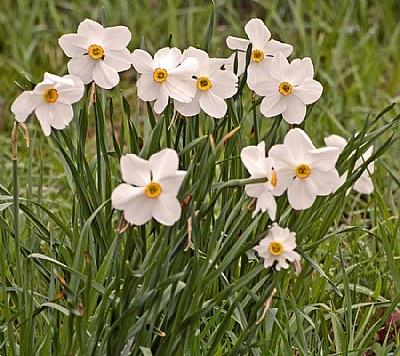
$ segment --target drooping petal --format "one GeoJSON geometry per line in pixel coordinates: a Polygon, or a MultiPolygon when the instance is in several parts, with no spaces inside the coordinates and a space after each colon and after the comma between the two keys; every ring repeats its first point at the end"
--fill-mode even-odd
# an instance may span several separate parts
{"type": "Polygon", "coordinates": [[[156,200],[153,209],[152,214],[153,218],[163,225],[170,226],[174,225],[179,219],[181,215],[181,206],[179,202],[176,197],[171,195],[162,193],[156,200]]]}
{"type": "Polygon", "coordinates": [[[43,96],[33,94],[32,91],[27,91],[22,93],[16,98],[11,107],[11,111],[15,114],[17,122],[24,122],[27,118],[39,105],[44,104],[44,100],[43,96]]]}
{"type": "Polygon", "coordinates": [[[100,60],[98,60],[94,68],[93,73],[93,79],[99,87],[106,89],[110,89],[114,87],[118,84],[120,80],[118,72],[113,68],[105,63],[104,61],[100,60]]]}
{"type": "Polygon", "coordinates": [[[186,175],[186,171],[179,170],[173,175],[168,177],[164,177],[159,180],[159,183],[162,189],[162,191],[170,195],[175,196],[177,195],[184,179],[186,175]]]}
{"type": "Polygon", "coordinates": [[[335,147],[325,147],[309,151],[306,155],[306,160],[310,163],[311,169],[316,168],[322,171],[328,171],[334,168],[336,164],[338,158],[340,154],[340,150],[335,147]]]}
{"type": "Polygon", "coordinates": [[[131,60],[132,64],[137,72],[142,73],[146,73],[148,72],[153,73],[154,70],[153,65],[153,59],[150,54],[145,51],[140,49],[136,49],[132,54],[131,56],[131,60]]]}
{"type": "Polygon", "coordinates": [[[193,116],[199,114],[201,109],[199,101],[200,95],[197,93],[190,103],[183,103],[176,100],[174,100],[174,107],[178,113],[179,112],[182,115],[188,117],[193,116]]]}
{"type": "Polygon", "coordinates": [[[175,150],[170,149],[166,148],[157,153],[153,154],[149,159],[149,163],[152,174],[152,181],[159,182],[162,178],[167,177],[174,176],[178,168],[179,162],[178,156],[175,150]]]}
{"type": "Polygon", "coordinates": [[[119,72],[127,70],[131,67],[131,55],[128,49],[125,49],[127,48],[117,51],[111,50],[113,51],[109,50],[104,58],[104,63],[113,68],[118,72],[119,72]]]}
{"type": "Polygon", "coordinates": [[[78,77],[74,75],[66,75],[65,77],[70,79],[73,80],[74,85],[73,86],[61,85],[57,87],[58,94],[59,96],[57,100],[57,102],[59,102],[67,104],[72,104],[78,101],[83,97],[84,91],[84,85],[81,79],[78,77]]]}
{"type": "Polygon", "coordinates": [[[310,151],[315,149],[314,145],[310,139],[304,131],[296,128],[289,131],[285,137],[284,141],[284,145],[287,146],[288,150],[296,160],[296,165],[298,164],[305,163],[306,154],[310,151]]]}
{"type": "Polygon", "coordinates": [[[103,39],[104,27],[98,23],[94,21],[89,19],[85,19],[78,27],[77,33],[84,36],[88,38],[88,42],[92,45],[94,44],[102,46],[103,44],[103,39]]]}
{"type": "Polygon", "coordinates": [[[95,62],[90,56],[81,56],[83,57],[72,58],[68,63],[68,70],[70,74],[78,76],[82,80],[84,84],[86,84],[90,83],[93,79],[93,71],[96,63],[95,62]]]}
{"type": "Polygon", "coordinates": [[[141,194],[134,197],[133,198],[128,206],[124,210],[124,218],[130,223],[138,226],[142,225],[151,220],[152,216],[152,212],[156,204],[155,199],[148,198],[145,194],[141,194]]]}
{"type": "Polygon", "coordinates": [[[167,70],[168,73],[171,69],[172,69],[177,67],[181,61],[182,55],[181,51],[178,48],[174,47],[172,48],[166,47],[160,49],[155,53],[154,58],[154,64],[156,68],[162,68],[167,70]]]}
{"type": "Polygon", "coordinates": [[[306,105],[313,103],[318,100],[321,96],[323,91],[323,87],[322,86],[318,81],[311,79],[305,81],[301,84],[298,86],[293,88],[293,95],[294,95],[299,99],[306,105]]]}
{"type": "Polygon", "coordinates": [[[299,124],[304,120],[306,112],[306,107],[304,103],[291,93],[288,97],[284,98],[286,102],[287,107],[285,111],[282,112],[283,119],[288,123],[291,124],[299,124]]]}
{"type": "Polygon", "coordinates": [[[224,116],[227,110],[227,105],[223,99],[217,96],[210,91],[209,90],[207,91],[202,93],[200,96],[199,102],[201,107],[204,112],[212,117],[216,118],[220,118],[224,116]]]}
{"type": "Polygon", "coordinates": [[[126,26],[115,26],[113,27],[109,27],[104,29],[103,36],[103,44],[106,51],[106,57],[110,50],[115,51],[125,50],[131,39],[131,33],[126,26]]]}
{"type": "Polygon", "coordinates": [[[265,43],[270,39],[271,35],[270,31],[269,31],[262,20],[255,18],[249,21],[245,26],[245,31],[253,45],[253,50],[256,49],[263,49],[265,43]]]}
{"type": "Polygon", "coordinates": [[[79,57],[84,55],[88,53],[88,49],[90,45],[88,42],[88,38],[85,36],[77,34],[67,34],[60,37],[58,41],[59,44],[66,56],[74,58],[75,57],[79,57]]]}
{"type": "Polygon", "coordinates": [[[226,37],[226,41],[227,47],[233,50],[235,50],[246,51],[250,42],[249,40],[231,36],[226,37]]]}
{"type": "Polygon", "coordinates": [[[317,187],[313,181],[309,179],[302,179],[296,178],[290,185],[288,188],[288,200],[290,205],[296,210],[301,210],[310,208],[314,202],[316,198],[317,192],[318,191],[317,187]]]}
{"type": "Polygon", "coordinates": [[[49,136],[51,132],[51,121],[52,119],[51,114],[49,110],[49,104],[46,103],[36,108],[35,113],[38,120],[41,126],[42,130],[45,135],[45,136],[49,136]]]}
{"type": "Polygon", "coordinates": [[[151,174],[150,165],[148,161],[141,158],[134,154],[128,154],[122,156],[120,162],[121,172],[123,180],[128,183],[136,186],[143,187],[151,182],[151,174]]]}
{"type": "Polygon", "coordinates": [[[274,196],[269,192],[264,190],[263,194],[259,195],[257,198],[256,207],[256,211],[260,210],[263,212],[268,211],[269,216],[271,220],[275,220],[276,214],[277,205],[274,196]]]}

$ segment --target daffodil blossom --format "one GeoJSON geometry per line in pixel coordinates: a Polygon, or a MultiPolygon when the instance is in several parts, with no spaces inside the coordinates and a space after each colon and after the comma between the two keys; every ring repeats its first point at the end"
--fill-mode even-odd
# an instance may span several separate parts
{"type": "Polygon", "coordinates": [[[300,255],[295,251],[296,245],[296,234],[287,228],[283,228],[274,223],[270,229],[266,237],[261,240],[258,245],[254,247],[254,250],[258,252],[259,257],[264,258],[264,267],[267,268],[272,266],[276,260],[277,264],[275,266],[276,270],[285,269],[289,267],[287,260],[291,262],[298,261],[300,260],[300,255]]]}
{"type": "Polygon", "coordinates": [[[185,103],[175,100],[174,105],[175,109],[184,116],[193,116],[199,114],[201,109],[207,114],[215,118],[220,118],[224,116],[227,110],[227,105],[224,100],[233,96],[237,91],[237,85],[238,77],[230,70],[220,69],[230,61],[228,59],[216,58],[209,58],[207,52],[191,47],[183,52],[182,60],[192,57],[197,59],[199,64],[198,70],[195,74],[196,81],[192,84],[196,89],[194,98],[191,102],[185,103]]]}
{"type": "Polygon", "coordinates": [[[292,53],[293,47],[290,45],[271,39],[271,33],[265,25],[262,20],[256,18],[249,20],[245,27],[245,31],[249,39],[244,39],[231,36],[227,37],[226,42],[228,47],[233,50],[237,50],[238,62],[238,75],[241,75],[245,69],[245,61],[246,51],[250,43],[252,44],[252,48],[251,59],[248,68],[248,72],[247,83],[250,89],[254,90],[256,83],[267,73],[272,57],[279,53],[287,57],[292,53]]]}
{"type": "MultiPolygon", "coordinates": [[[[367,170],[363,171],[359,179],[354,183],[353,189],[362,194],[370,194],[374,191],[374,187],[371,179],[369,174],[373,174],[375,167],[374,162],[370,162],[367,167],[367,170]]],[[[335,147],[339,149],[341,154],[348,142],[343,137],[336,135],[331,135],[323,139],[328,147],[335,147]]],[[[371,157],[373,150],[373,145],[367,149],[367,150],[355,163],[354,170],[358,169],[361,165],[371,157]]],[[[348,176],[348,172],[346,172],[339,178],[337,188],[343,185],[348,176]]]]}
{"type": "Polygon", "coordinates": [[[299,124],[304,120],[306,112],[306,105],[313,103],[321,97],[323,89],[322,85],[317,81],[313,79],[314,73],[312,62],[310,58],[298,59],[293,60],[290,64],[284,56],[278,53],[271,61],[269,72],[260,79],[254,88],[255,93],[264,97],[261,103],[260,108],[261,113],[267,117],[271,117],[282,114],[284,120],[290,124],[299,124]]]}
{"type": "Polygon", "coordinates": [[[68,67],[69,73],[80,77],[85,84],[87,84],[93,81],[101,88],[110,89],[116,86],[120,80],[118,72],[125,71],[131,67],[131,56],[129,50],[126,48],[131,38],[131,34],[128,28],[124,26],[117,26],[105,28],[98,23],[89,19],[85,19],[79,26],[76,34],[67,34],[59,38],[59,44],[67,56],[72,58],[68,63],[68,67]]]}
{"type": "Polygon", "coordinates": [[[285,137],[284,143],[273,146],[269,151],[269,156],[274,159],[274,166],[277,176],[277,183],[274,189],[274,195],[282,195],[287,188],[288,192],[288,199],[289,203],[294,209],[299,210],[306,209],[312,206],[317,196],[323,196],[331,194],[335,191],[339,175],[335,167],[337,159],[340,153],[339,149],[335,147],[328,147],[316,149],[309,138],[303,130],[299,129],[291,129],[285,137]]]}
{"type": "Polygon", "coordinates": [[[257,199],[255,211],[253,213],[253,219],[260,210],[264,212],[268,211],[269,217],[273,220],[275,219],[276,211],[276,203],[272,192],[277,182],[277,177],[273,168],[274,162],[272,158],[265,156],[265,144],[263,140],[256,146],[248,146],[243,148],[240,155],[242,162],[250,174],[250,178],[267,178],[267,181],[263,183],[249,184],[245,186],[245,191],[248,196],[253,197],[257,199]]]}
{"type": "Polygon", "coordinates": [[[38,119],[45,135],[49,137],[52,127],[59,130],[63,129],[70,123],[73,118],[73,113],[72,104],[78,101],[82,98],[84,91],[84,85],[80,78],[72,75],[68,75],[61,77],[45,72],[43,81],[37,84],[33,91],[26,91],[19,95],[11,106],[11,110],[15,115],[17,122],[24,122],[33,111],[38,119]]]}
{"type": "Polygon", "coordinates": [[[137,72],[141,74],[140,78],[137,83],[138,93],[139,98],[145,101],[151,101],[156,100],[154,106],[154,111],[159,114],[164,110],[168,103],[169,97],[183,103],[187,103],[191,102],[196,93],[195,79],[192,78],[195,74],[198,68],[198,61],[192,57],[187,58],[182,61],[182,54],[180,50],[175,48],[162,48],[156,52],[153,59],[150,54],[143,50],[139,49],[135,50],[132,54],[132,63],[137,72]]]}
{"type": "Polygon", "coordinates": [[[179,162],[177,152],[171,149],[165,149],[157,153],[152,155],[149,160],[145,160],[134,154],[129,154],[122,156],[120,161],[122,177],[124,182],[114,189],[111,197],[113,208],[124,211],[124,218],[131,224],[138,225],[142,225],[153,218],[163,225],[172,226],[178,221],[181,215],[181,205],[176,197],[187,171],[178,170],[178,166],[179,162]]]}

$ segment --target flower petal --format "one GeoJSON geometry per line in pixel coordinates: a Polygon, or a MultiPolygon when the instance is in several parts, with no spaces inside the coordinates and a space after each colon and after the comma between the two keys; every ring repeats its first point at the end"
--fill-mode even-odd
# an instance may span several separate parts
{"type": "Polygon", "coordinates": [[[168,104],[169,97],[168,92],[168,91],[166,88],[165,84],[161,84],[159,90],[159,94],[154,104],[154,110],[157,114],[161,114],[164,110],[168,104]]]}
{"type": "Polygon", "coordinates": [[[175,174],[168,177],[164,177],[159,180],[159,183],[162,189],[162,191],[170,195],[175,196],[177,195],[187,172],[186,171],[178,170],[175,174]]]}
{"type": "Polygon", "coordinates": [[[167,194],[162,193],[156,200],[152,213],[153,218],[163,225],[170,226],[174,225],[179,219],[181,215],[181,205],[178,200],[174,196],[167,194]]]}
{"type": "MultiPolygon", "coordinates": [[[[123,210],[127,209],[131,206],[132,200],[136,199],[139,196],[144,196],[144,189],[140,187],[134,187],[130,184],[122,183],[113,190],[111,197],[112,204],[113,208],[119,210],[123,210]]],[[[150,216],[151,219],[151,213],[150,216]]]]}
{"type": "Polygon", "coordinates": [[[88,39],[88,43],[91,45],[95,44],[99,45],[103,45],[103,39],[104,27],[98,23],[94,21],[89,19],[85,19],[78,27],[77,33],[80,35],[86,36],[88,39]]]}
{"type": "Polygon", "coordinates": [[[318,81],[311,79],[304,81],[303,83],[298,86],[293,88],[293,94],[305,104],[308,105],[315,102],[316,101],[321,97],[323,91],[323,87],[322,86],[318,81]]]}
{"type": "Polygon", "coordinates": [[[113,68],[118,72],[124,71],[129,69],[131,66],[131,55],[128,49],[125,48],[125,49],[117,51],[111,50],[113,51],[108,51],[105,57],[104,58],[104,63],[109,66],[113,68]]]}
{"type": "Polygon", "coordinates": [[[262,114],[266,117],[273,117],[278,115],[284,112],[287,108],[286,100],[282,100],[285,98],[281,98],[281,96],[278,91],[276,93],[269,96],[266,96],[262,101],[260,106],[260,110],[262,114]]]}
{"type": "Polygon", "coordinates": [[[196,84],[195,80],[190,77],[187,77],[186,80],[182,80],[182,76],[170,76],[162,85],[164,90],[166,91],[167,95],[176,100],[182,102],[190,102],[195,95],[196,91],[196,84]]]}
{"type": "Polygon", "coordinates": [[[284,169],[277,171],[276,172],[276,185],[272,190],[272,194],[275,196],[281,196],[292,183],[294,178],[295,178],[295,173],[294,169],[290,169],[286,168],[288,169],[284,169]]]}
{"type": "Polygon", "coordinates": [[[158,83],[154,81],[152,74],[148,73],[142,74],[137,83],[137,87],[138,93],[139,98],[145,101],[152,101],[158,98],[161,94],[161,90],[163,86],[163,85],[158,83]]]}
{"type": "Polygon", "coordinates": [[[289,44],[283,43],[279,41],[273,40],[269,40],[264,47],[264,54],[270,56],[274,56],[278,53],[282,53],[285,57],[289,57],[293,50],[293,46],[289,44]]]}
{"type": "Polygon", "coordinates": [[[68,104],[65,104],[57,101],[56,103],[50,104],[48,106],[50,120],[49,121],[50,125],[54,128],[60,130],[65,128],[72,121],[73,117],[73,112],[72,105],[68,104]]]}
{"type": "Polygon", "coordinates": [[[300,124],[304,120],[306,112],[306,107],[304,103],[293,94],[290,94],[289,96],[285,98],[287,106],[286,110],[282,113],[283,118],[287,123],[292,124],[300,124]]]}
{"type": "Polygon", "coordinates": [[[374,186],[371,178],[370,177],[363,174],[355,183],[353,187],[353,189],[362,194],[371,194],[374,190],[374,186]]]}
{"type": "Polygon", "coordinates": [[[132,64],[137,72],[141,73],[145,73],[149,72],[153,73],[154,70],[153,65],[153,59],[150,54],[145,51],[140,49],[136,49],[132,54],[131,56],[131,60],[132,64]]]}
{"type": "Polygon", "coordinates": [[[39,106],[44,103],[44,99],[42,95],[36,95],[31,91],[25,91],[18,96],[13,103],[11,107],[11,111],[15,114],[17,122],[24,122],[31,113],[39,106]]]}
{"type": "Polygon", "coordinates": [[[262,20],[255,18],[248,21],[248,22],[245,26],[245,31],[253,45],[253,50],[256,49],[263,49],[266,42],[270,39],[271,35],[270,31],[269,31],[262,20]]]}
{"type": "Polygon", "coordinates": [[[199,100],[200,106],[204,112],[212,117],[216,118],[220,118],[224,116],[226,113],[227,109],[227,105],[223,99],[217,96],[210,91],[209,90],[207,91],[202,93],[199,100]]]}
{"type": "Polygon", "coordinates": [[[151,182],[151,174],[150,165],[148,161],[141,158],[134,154],[128,154],[122,156],[120,162],[121,172],[123,180],[128,183],[136,186],[143,187],[151,182]]]}
{"type": "Polygon", "coordinates": [[[305,80],[312,79],[314,75],[314,71],[312,62],[310,58],[307,57],[302,59],[295,59],[291,62],[286,74],[287,76],[287,80],[295,87],[301,85],[305,80]]]}
{"type": "Polygon", "coordinates": [[[36,116],[41,126],[42,130],[45,135],[45,136],[49,136],[51,132],[51,124],[52,118],[51,114],[49,110],[49,104],[46,103],[46,104],[39,106],[35,111],[36,116]]]}
{"type": "Polygon", "coordinates": [[[167,70],[167,72],[172,69],[177,67],[180,63],[181,62],[182,54],[180,50],[178,48],[174,47],[172,48],[166,47],[160,49],[155,53],[154,58],[154,62],[155,68],[162,68],[167,70]]]}
{"type": "Polygon", "coordinates": [[[156,204],[155,200],[148,197],[144,194],[140,194],[142,195],[137,195],[132,198],[129,205],[124,209],[124,218],[130,223],[138,226],[142,225],[151,220],[152,216],[152,212],[156,204]]]}
{"type": "Polygon", "coordinates": [[[112,27],[104,28],[103,37],[103,44],[106,51],[106,56],[110,50],[113,51],[119,51],[125,49],[129,43],[131,39],[131,33],[126,26],[116,26],[112,27]]]}
{"type": "Polygon", "coordinates": [[[338,158],[340,154],[340,150],[335,147],[326,147],[312,150],[306,154],[306,159],[310,165],[311,169],[315,168],[325,172],[335,168],[336,163],[338,158]]]}
{"type": "Polygon", "coordinates": [[[219,97],[226,99],[231,97],[236,94],[237,90],[237,83],[238,79],[236,75],[232,72],[226,70],[222,70],[212,77],[212,86],[210,89],[211,92],[219,97]]]}
{"type": "Polygon", "coordinates": [[[295,159],[296,160],[296,164],[307,163],[309,162],[305,162],[306,154],[310,151],[315,149],[315,148],[311,140],[303,130],[297,128],[289,131],[285,137],[284,141],[284,145],[287,146],[288,150],[295,159]]]}
{"type": "Polygon", "coordinates": [[[200,113],[200,109],[201,110],[199,101],[200,95],[198,94],[197,93],[190,103],[183,103],[176,100],[174,100],[174,107],[178,113],[179,112],[182,115],[187,117],[194,116],[200,113]]]}
{"type": "Polygon", "coordinates": [[[58,41],[59,44],[66,56],[74,58],[75,57],[79,57],[84,55],[88,53],[88,49],[90,45],[88,42],[88,38],[85,36],[77,34],[67,34],[60,37],[58,41]]]}
{"type": "Polygon", "coordinates": [[[250,42],[249,40],[231,36],[226,37],[226,41],[227,47],[233,50],[235,50],[246,51],[250,42]]]}
{"type": "Polygon", "coordinates": [[[86,84],[90,83],[93,79],[93,72],[96,62],[89,56],[81,56],[83,57],[72,58],[68,63],[68,70],[70,74],[78,76],[82,80],[84,84],[86,84]]]}
{"type": "Polygon", "coordinates": [[[324,196],[328,195],[334,192],[341,184],[340,180],[339,175],[336,169],[331,169],[330,171],[324,172],[318,169],[313,169],[309,178],[314,182],[317,187],[317,195],[324,196]]]}
{"type": "Polygon", "coordinates": [[[265,144],[263,140],[256,146],[248,146],[243,148],[240,154],[240,159],[241,157],[242,162],[252,177],[256,178],[267,177],[269,173],[265,169],[265,165],[262,163],[265,158],[265,144]]]}
{"type": "MultiPolygon", "coordinates": [[[[257,94],[256,88],[258,87],[258,83],[267,76],[268,78],[268,74],[270,65],[270,61],[267,59],[265,59],[261,61],[257,63],[258,62],[250,62],[248,69],[248,74],[247,83],[250,89],[256,91],[257,94]]],[[[275,80],[274,82],[273,86],[275,84],[275,80]]]]}
{"type": "Polygon", "coordinates": [[[288,200],[290,205],[296,210],[301,210],[310,208],[314,202],[316,198],[317,192],[317,187],[314,182],[310,179],[302,179],[296,178],[288,188],[288,200]]]}
{"type": "Polygon", "coordinates": [[[173,176],[175,175],[178,168],[179,162],[178,156],[175,150],[166,148],[157,153],[152,155],[149,160],[150,169],[152,173],[152,181],[159,182],[163,178],[173,176]]]}
{"type": "Polygon", "coordinates": [[[59,96],[57,102],[59,102],[67,104],[72,104],[78,101],[83,97],[84,91],[84,85],[82,81],[79,77],[72,75],[67,75],[63,78],[68,78],[72,80],[73,80],[74,85],[73,86],[67,85],[58,86],[57,89],[59,96]]]}
{"type": "Polygon", "coordinates": [[[99,87],[106,89],[110,89],[114,87],[119,83],[120,79],[118,72],[115,69],[108,65],[102,60],[98,60],[94,68],[93,73],[93,79],[99,87]]]}
{"type": "Polygon", "coordinates": [[[342,152],[346,146],[347,144],[347,140],[342,137],[338,135],[331,135],[329,136],[324,138],[324,143],[325,141],[326,146],[336,147],[337,148],[342,152]]]}
{"type": "Polygon", "coordinates": [[[264,191],[262,194],[257,197],[256,208],[255,213],[260,210],[264,212],[268,211],[269,216],[271,220],[275,220],[277,207],[275,199],[273,195],[268,191],[264,191]]]}

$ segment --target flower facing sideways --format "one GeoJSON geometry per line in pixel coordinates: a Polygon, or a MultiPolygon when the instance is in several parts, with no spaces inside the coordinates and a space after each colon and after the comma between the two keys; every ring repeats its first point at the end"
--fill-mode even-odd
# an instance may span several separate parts
{"type": "Polygon", "coordinates": [[[128,28],[124,26],[117,26],[105,28],[98,23],[89,19],[85,19],[79,26],[76,34],[67,34],[62,36],[59,40],[59,44],[67,56],[72,58],[68,63],[68,67],[69,73],[80,77],[85,84],[87,84],[93,81],[100,87],[106,89],[110,89],[116,86],[120,80],[118,72],[125,71],[131,67],[130,51],[126,48],[131,38],[131,34],[128,28]]]}
{"type": "MultiPolygon", "coordinates": [[[[374,173],[375,165],[373,161],[367,165],[367,170],[363,171],[360,177],[354,184],[353,189],[362,194],[370,194],[374,191],[374,187],[370,175],[374,173]]],[[[343,137],[336,135],[331,135],[323,139],[325,143],[328,147],[335,147],[339,149],[341,154],[348,142],[343,137]]],[[[361,165],[371,157],[373,150],[373,146],[370,146],[367,150],[354,164],[354,170],[358,169],[361,165]]],[[[342,186],[347,178],[348,172],[345,172],[339,179],[338,184],[338,188],[342,186]]]]}
{"type": "Polygon", "coordinates": [[[267,182],[246,185],[245,190],[246,194],[257,199],[255,211],[253,213],[253,219],[260,209],[263,212],[268,211],[269,216],[273,221],[275,218],[277,206],[272,192],[277,183],[277,176],[273,168],[274,163],[273,159],[265,156],[265,144],[263,140],[256,146],[248,146],[243,148],[240,155],[242,162],[250,174],[250,178],[267,178],[267,182]]]}
{"type": "Polygon", "coordinates": [[[183,103],[188,103],[192,101],[196,91],[195,81],[192,77],[198,69],[198,62],[193,56],[182,61],[182,54],[180,50],[175,48],[162,48],[156,52],[153,59],[150,54],[143,50],[139,49],[135,50],[132,54],[132,63],[137,72],[141,74],[140,78],[137,83],[138,93],[139,98],[145,101],[151,101],[156,100],[154,106],[154,111],[159,114],[164,110],[168,103],[169,97],[183,103]]]}
{"type": "Polygon", "coordinates": [[[276,54],[281,53],[284,57],[288,57],[292,53],[293,47],[290,45],[275,40],[271,40],[271,33],[265,25],[262,20],[256,18],[250,20],[245,27],[245,31],[249,39],[248,40],[230,36],[227,37],[226,42],[228,47],[233,50],[238,50],[238,75],[242,74],[245,68],[246,52],[247,48],[250,43],[252,44],[252,51],[250,61],[248,68],[248,74],[247,83],[250,89],[253,90],[256,84],[267,72],[272,59],[276,54]]]}
{"type": "Polygon", "coordinates": [[[340,153],[339,149],[334,147],[328,147],[316,149],[309,138],[303,130],[299,129],[291,129],[285,137],[284,143],[273,146],[269,151],[269,156],[274,159],[274,166],[277,176],[277,183],[274,189],[274,195],[282,195],[285,190],[288,189],[288,199],[289,203],[294,209],[299,210],[306,209],[312,206],[317,196],[324,196],[333,193],[336,189],[338,178],[338,173],[335,168],[336,162],[340,153]]]}
{"type": "Polygon", "coordinates": [[[298,59],[293,60],[290,64],[284,56],[278,53],[271,61],[269,72],[260,79],[254,88],[255,93],[264,97],[260,106],[260,110],[263,115],[267,117],[271,117],[282,114],[284,120],[290,124],[299,124],[304,120],[306,112],[306,105],[313,103],[321,97],[323,89],[322,85],[317,81],[313,79],[314,73],[312,62],[310,58],[298,59]]]}
{"type": "Polygon", "coordinates": [[[176,196],[185,176],[186,171],[177,170],[179,162],[177,153],[171,149],[165,149],[151,156],[149,160],[145,160],[134,154],[125,155],[121,157],[121,168],[122,178],[126,183],[121,184],[114,189],[111,197],[113,208],[124,211],[124,217],[130,224],[139,225],[143,225],[152,218],[164,225],[171,226],[175,224],[179,219],[181,215],[181,206],[176,196]]]}
{"type": "Polygon", "coordinates": [[[73,113],[72,104],[78,101],[82,98],[84,91],[84,85],[80,78],[72,75],[68,75],[61,77],[51,74],[45,73],[43,81],[37,84],[33,91],[26,91],[19,95],[11,106],[11,111],[15,114],[17,122],[24,122],[33,111],[38,119],[45,135],[49,137],[52,127],[59,130],[63,129],[70,123],[73,118],[73,113]]]}
{"type": "Polygon", "coordinates": [[[192,101],[188,103],[182,103],[176,100],[174,102],[175,109],[184,116],[193,116],[199,114],[201,109],[207,114],[215,118],[220,118],[224,116],[227,110],[227,105],[224,100],[233,96],[237,91],[237,84],[238,78],[232,71],[221,69],[221,67],[228,63],[229,59],[215,58],[209,58],[207,52],[191,47],[183,52],[182,60],[192,57],[197,58],[199,65],[198,69],[195,75],[196,81],[192,82],[196,89],[195,95],[192,101]]]}
{"type": "Polygon", "coordinates": [[[262,239],[258,245],[254,247],[254,250],[258,252],[259,257],[264,258],[264,267],[267,268],[273,265],[276,260],[277,262],[275,267],[278,272],[281,268],[286,269],[289,267],[287,260],[291,262],[300,260],[300,255],[295,251],[296,245],[296,235],[287,228],[282,228],[275,223],[274,223],[270,229],[266,237],[262,239]]]}

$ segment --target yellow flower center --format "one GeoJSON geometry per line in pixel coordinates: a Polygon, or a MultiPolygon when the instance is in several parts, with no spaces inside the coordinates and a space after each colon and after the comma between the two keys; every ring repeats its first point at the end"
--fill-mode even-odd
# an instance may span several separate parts
{"type": "Polygon", "coordinates": [[[162,191],[161,187],[158,183],[154,182],[150,182],[145,188],[145,193],[147,197],[154,199],[158,197],[161,193],[162,191]]]}
{"type": "Polygon", "coordinates": [[[259,50],[255,49],[257,50],[253,50],[251,54],[251,59],[256,62],[259,62],[263,60],[265,56],[263,51],[259,50]]]}
{"type": "Polygon", "coordinates": [[[277,183],[277,177],[276,172],[272,172],[270,182],[273,187],[275,187],[277,183]]]}
{"type": "Polygon", "coordinates": [[[297,166],[296,166],[295,170],[296,172],[296,176],[299,178],[303,179],[308,178],[311,173],[311,168],[306,164],[301,164],[297,166]]]}
{"type": "Polygon", "coordinates": [[[47,88],[44,94],[44,99],[49,103],[53,103],[57,101],[58,97],[58,93],[56,89],[50,88],[48,90],[47,88]]]}
{"type": "Polygon", "coordinates": [[[154,70],[153,74],[153,78],[156,82],[161,83],[165,81],[167,79],[168,75],[167,71],[166,70],[161,68],[158,68],[154,70]]]}
{"type": "Polygon", "coordinates": [[[210,79],[209,79],[206,77],[200,77],[197,81],[197,87],[201,90],[205,91],[211,88],[212,86],[210,79]]]}
{"type": "Polygon", "coordinates": [[[271,242],[269,246],[269,251],[272,255],[276,256],[280,256],[284,251],[284,249],[282,243],[275,241],[273,242],[271,242]]]}
{"type": "Polygon", "coordinates": [[[105,58],[104,57],[104,50],[101,46],[97,45],[90,45],[88,49],[88,55],[92,58],[96,60],[105,58]]]}
{"type": "Polygon", "coordinates": [[[280,94],[284,95],[285,96],[289,95],[292,92],[293,88],[291,84],[287,82],[282,82],[281,84],[280,82],[279,90],[280,94]]]}

